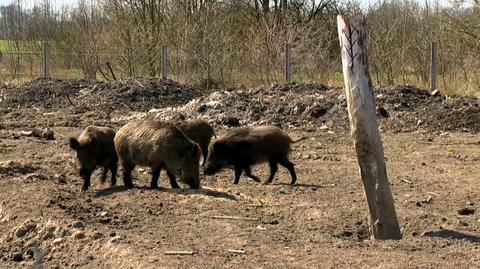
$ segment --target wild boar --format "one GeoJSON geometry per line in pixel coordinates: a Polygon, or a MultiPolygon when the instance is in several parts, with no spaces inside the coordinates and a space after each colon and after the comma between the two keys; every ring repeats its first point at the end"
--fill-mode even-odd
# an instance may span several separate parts
{"type": "Polygon", "coordinates": [[[103,184],[105,181],[108,170],[111,170],[111,186],[116,185],[116,177],[118,160],[114,145],[115,132],[112,128],[106,127],[88,126],[79,136],[70,138],[69,141],[70,148],[75,151],[74,166],[79,172],[84,181],[82,188],[82,191],[87,191],[90,186],[90,179],[93,172],[98,166],[103,167],[103,172],[100,179],[103,184]]]}
{"type": "Polygon", "coordinates": [[[200,187],[199,170],[200,148],[198,144],[189,139],[185,134],[172,123],[157,121],[140,121],[128,123],[118,130],[114,140],[115,144],[115,148],[123,167],[123,175],[124,185],[128,188],[133,187],[131,176],[132,171],[136,165],[151,167],[152,178],[151,183],[151,188],[158,188],[158,179],[160,175],[161,169],[165,169],[170,180],[171,188],[179,188],[174,175],[180,174],[182,181],[190,186],[191,188],[196,189],[200,187]]]}
{"type": "Polygon", "coordinates": [[[212,135],[216,137],[214,133],[214,130],[210,124],[203,120],[199,119],[192,120],[181,122],[177,122],[176,124],[179,129],[183,131],[186,136],[195,142],[198,143],[201,149],[203,157],[203,162],[202,166],[205,165],[206,160],[208,155],[208,148],[212,138],[212,135]]]}
{"type": "Polygon", "coordinates": [[[242,171],[245,171],[246,175],[255,181],[260,182],[260,179],[251,173],[251,166],[268,161],[270,168],[270,175],[265,184],[271,183],[278,169],[278,163],[287,168],[292,176],[291,184],[295,184],[297,179],[293,163],[289,161],[288,156],[291,150],[290,145],[306,138],[304,138],[294,141],[283,131],[277,127],[269,126],[260,126],[258,127],[241,127],[233,129],[226,134],[213,141],[209,148],[209,153],[206,164],[204,168],[204,174],[211,175],[217,172],[223,167],[233,165],[235,173],[235,177],[234,184],[238,184],[242,171]]]}

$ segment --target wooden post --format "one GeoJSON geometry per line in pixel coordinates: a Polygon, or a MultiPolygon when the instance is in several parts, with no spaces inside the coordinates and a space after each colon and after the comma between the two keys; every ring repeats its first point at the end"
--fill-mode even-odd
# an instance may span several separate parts
{"type": "Polygon", "coordinates": [[[48,42],[43,42],[43,64],[44,74],[44,78],[48,78],[49,76],[49,51],[48,42]]]}
{"type": "Polygon", "coordinates": [[[389,186],[382,144],[376,116],[375,101],[368,65],[366,24],[364,15],[360,13],[354,16],[350,22],[342,15],[337,16],[338,33],[340,42],[345,87],[352,138],[357,155],[363,185],[369,209],[370,229],[373,239],[401,239],[402,237],[395,210],[393,198],[389,186]]]}
{"type": "Polygon", "coordinates": [[[436,43],[437,42],[433,41],[431,43],[431,71],[430,75],[431,81],[431,91],[432,91],[436,90],[437,86],[437,76],[436,69],[437,57],[436,43]]]}
{"type": "Polygon", "coordinates": [[[161,68],[161,73],[162,79],[166,79],[167,77],[167,68],[168,63],[167,54],[167,48],[166,46],[162,46],[162,51],[161,68]]]}
{"type": "Polygon", "coordinates": [[[291,69],[290,71],[291,65],[291,55],[291,45],[288,43],[286,43],[285,46],[285,79],[288,84],[291,80],[291,69]]]}

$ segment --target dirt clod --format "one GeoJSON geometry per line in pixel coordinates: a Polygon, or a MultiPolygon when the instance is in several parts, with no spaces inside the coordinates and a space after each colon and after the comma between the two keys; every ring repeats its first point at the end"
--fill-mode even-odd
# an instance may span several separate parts
{"type": "Polygon", "coordinates": [[[470,215],[474,214],[475,210],[472,208],[461,208],[463,209],[459,209],[458,212],[459,215],[470,215]]]}

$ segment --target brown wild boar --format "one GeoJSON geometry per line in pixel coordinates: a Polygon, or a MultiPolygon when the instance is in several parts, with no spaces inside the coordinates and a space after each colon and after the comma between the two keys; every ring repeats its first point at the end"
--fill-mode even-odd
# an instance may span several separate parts
{"type": "Polygon", "coordinates": [[[90,179],[93,172],[97,166],[103,166],[103,172],[101,178],[101,183],[105,182],[108,170],[111,170],[111,186],[116,185],[117,164],[118,160],[114,145],[115,132],[112,128],[104,127],[89,126],[77,137],[70,137],[69,142],[70,148],[75,151],[74,166],[79,172],[84,181],[82,188],[82,192],[88,190],[90,183],[90,179]]]}
{"type": "Polygon", "coordinates": [[[181,174],[182,181],[195,190],[200,187],[199,170],[200,146],[185,136],[185,134],[172,123],[157,121],[140,121],[128,123],[118,130],[114,140],[115,144],[115,148],[122,164],[124,185],[129,188],[133,187],[131,176],[132,171],[136,165],[151,167],[152,178],[151,183],[151,188],[158,188],[158,179],[162,168],[165,169],[170,180],[171,188],[179,188],[174,175],[181,174]]]}
{"type": "Polygon", "coordinates": [[[186,136],[195,142],[198,143],[202,151],[203,159],[203,164],[204,166],[208,155],[208,149],[212,136],[216,137],[214,133],[214,130],[210,124],[205,121],[201,119],[195,119],[187,121],[181,122],[176,123],[177,127],[184,132],[186,136]]]}
{"type": "Polygon", "coordinates": [[[235,177],[234,184],[238,184],[243,169],[247,176],[255,181],[260,182],[259,178],[251,174],[251,166],[257,164],[268,161],[270,168],[270,175],[266,182],[271,183],[278,169],[278,163],[287,168],[292,176],[291,184],[295,184],[297,178],[294,168],[294,164],[288,160],[291,144],[304,139],[304,138],[294,141],[283,131],[277,127],[269,126],[261,126],[257,127],[241,127],[233,129],[226,134],[213,141],[209,148],[210,152],[204,169],[204,174],[210,175],[215,173],[225,166],[234,165],[235,177]]]}

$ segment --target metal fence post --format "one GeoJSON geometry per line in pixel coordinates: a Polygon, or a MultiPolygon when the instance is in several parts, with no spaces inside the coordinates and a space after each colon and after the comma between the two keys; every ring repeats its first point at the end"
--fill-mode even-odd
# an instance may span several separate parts
{"type": "Polygon", "coordinates": [[[288,43],[286,43],[285,46],[285,79],[288,84],[291,80],[291,69],[290,71],[291,65],[291,61],[290,57],[291,53],[291,45],[288,43]]]}
{"type": "Polygon", "coordinates": [[[437,74],[436,70],[437,58],[437,52],[436,43],[437,42],[433,41],[431,43],[431,71],[430,75],[431,81],[431,91],[432,91],[436,90],[437,86],[437,74]]]}
{"type": "Polygon", "coordinates": [[[49,49],[48,42],[44,41],[46,42],[43,42],[43,64],[44,74],[44,78],[48,78],[49,76],[49,49]]]}
{"type": "Polygon", "coordinates": [[[161,68],[161,73],[162,79],[166,79],[167,77],[167,67],[168,63],[167,54],[167,48],[166,46],[162,46],[162,51],[161,68]]]}

